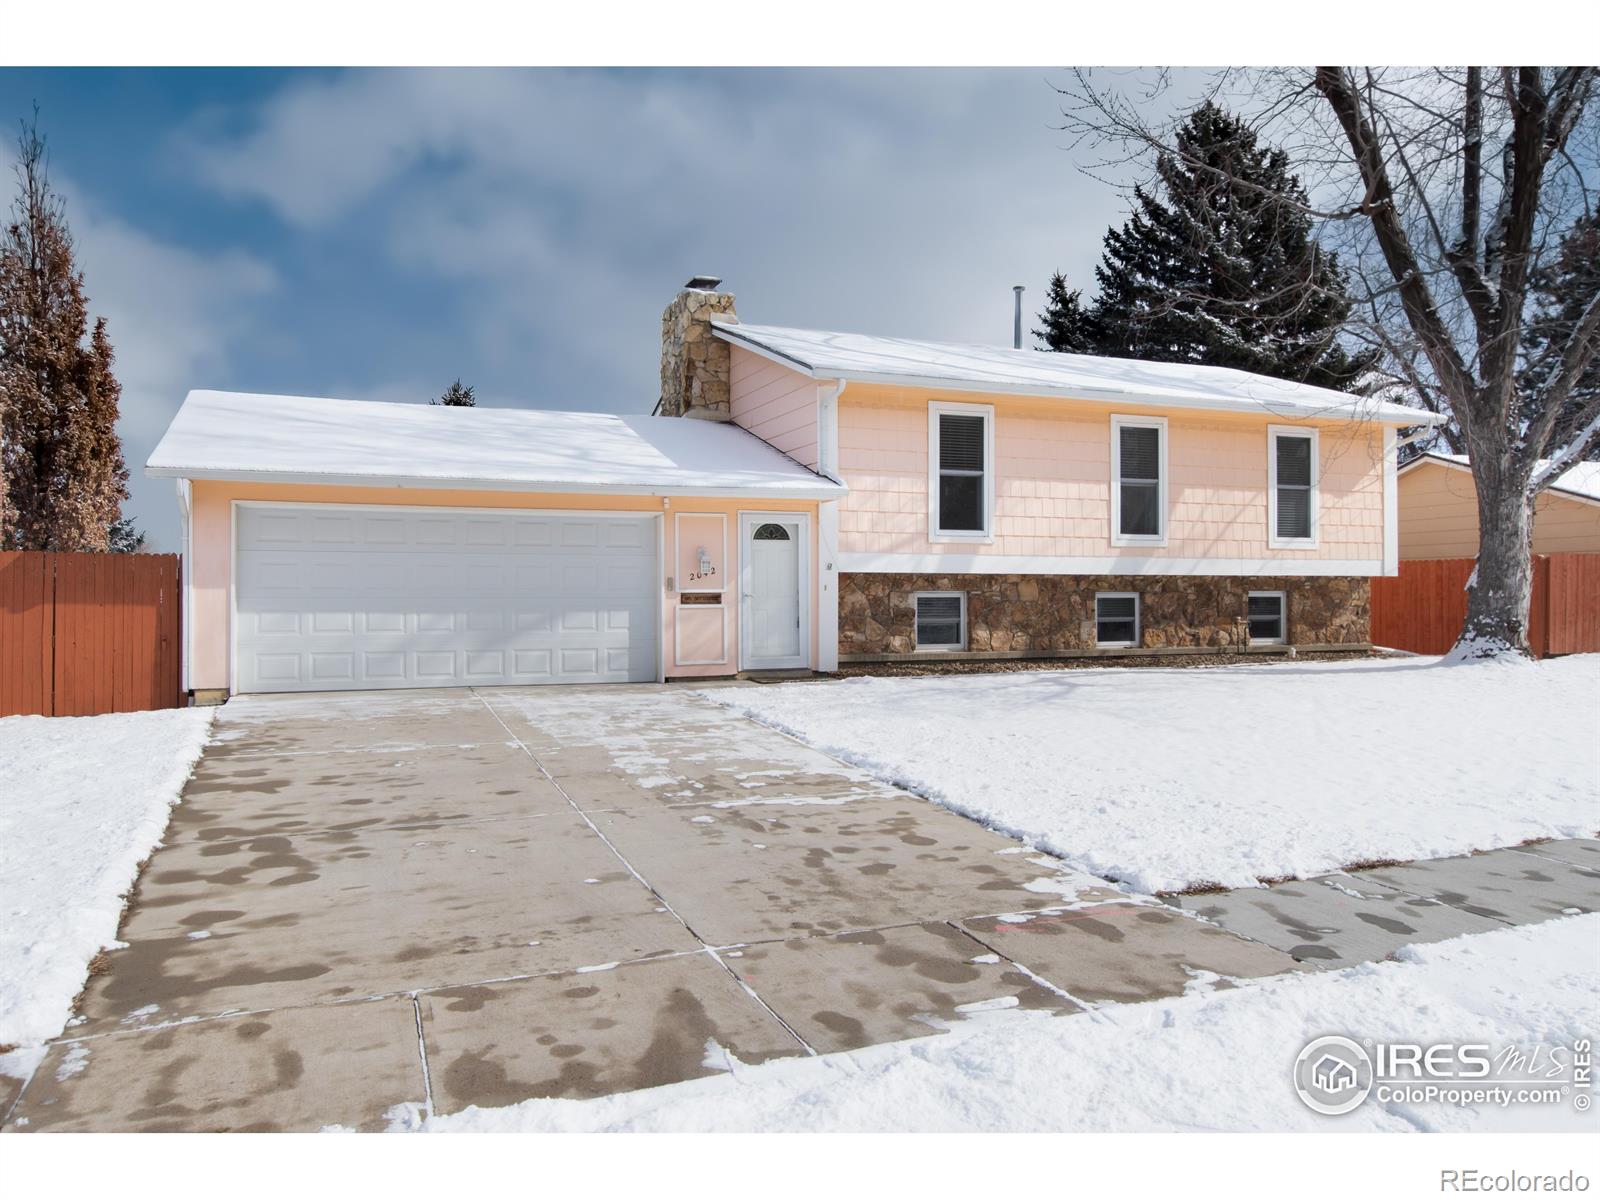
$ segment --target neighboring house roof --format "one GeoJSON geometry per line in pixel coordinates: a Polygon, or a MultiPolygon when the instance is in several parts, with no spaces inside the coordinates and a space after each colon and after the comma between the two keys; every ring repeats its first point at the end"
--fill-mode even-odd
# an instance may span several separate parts
{"type": "MultiPolygon", "coordinates": [[[[1546,489],[1577,499],[1600,503],[1600,462],[1580,462],[1570,467],[1554,480],[1546,489]]],[[[1427,462],[1458,470],[1471,472],[1468,456],[1426,452],[1401,467],[1399,473],[1403,474],[1427,462]]],[[[1550,460],[1540,460],[1535,469],[1536,473],[1544,469],[1550,460]]]]}
{"type": "Polygon", "coordinates": [[[699,419],[504,408],[471,408],[193,390],[146,463],[147,474],[187,478],[547,491],[665,495],[756,495],[800,499],[838,499],[847,489],[810,471],[737,426],[699,419]]]}
{"type": "Polygon", "coordinates": [[[1143,361],[990,346],[954,344],[716,321],[712,324],[722,338],[814,378],[1018,395],[1062,397],[1134,406],[1190,407],[1300,418],[1369,419],[1401,425],[1434,425],[1446,418],[1420,409],[1221,367],[1143,361]]]}

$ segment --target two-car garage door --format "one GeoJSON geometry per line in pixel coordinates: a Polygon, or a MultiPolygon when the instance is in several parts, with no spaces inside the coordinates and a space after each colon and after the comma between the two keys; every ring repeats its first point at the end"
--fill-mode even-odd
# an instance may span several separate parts
{"type": "Polygon", "coordinates": [[[235,690],[241,692],[299,691],[491,684],[651,681],[657,677],[656,519],[648,514],[532,513],[455,509],[410,510],[345,506],[305,507],[240,504],[236,509],[235,690]]]}

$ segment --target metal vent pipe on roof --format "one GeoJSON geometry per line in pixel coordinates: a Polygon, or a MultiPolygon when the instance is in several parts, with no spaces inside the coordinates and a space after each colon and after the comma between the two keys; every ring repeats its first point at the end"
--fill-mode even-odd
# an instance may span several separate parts
{"type": "Polygon", "coordinates": [[[1014,285],[1013,289],[1014,295],[1014,323],[1013,348],[1022,349],[1022,336],[1023,320],[1022,316],[1023,296],[1025,289],[1023,285],[1014,285]]]}

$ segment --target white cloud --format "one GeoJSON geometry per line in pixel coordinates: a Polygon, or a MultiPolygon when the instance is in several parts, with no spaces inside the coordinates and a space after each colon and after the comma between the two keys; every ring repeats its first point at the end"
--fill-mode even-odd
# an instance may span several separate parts
{"type": "Polygon", "coordinates": [[[657,317],[673,290],[693,271],[723,271],[746,319],[968,340],[1008,339],[1012,283],[1027,283],[1030,325],[1051,269],[1089,283],[1102,232],[1123,209],[1116,192],[1080,174],[1053,129],[1058,103],[1043,71],[400,72],[358,73],[291,84],[255,112],[244,136],[226,142],[196,131],[188,146],[199,174],[226,195],[265,203],[294,230],[308,237],[380,236],[389,261],[408,271],[457,285],[472,354],[547,387],[524,401],[552,406],[638,409],[654,400],[657,317]]]}

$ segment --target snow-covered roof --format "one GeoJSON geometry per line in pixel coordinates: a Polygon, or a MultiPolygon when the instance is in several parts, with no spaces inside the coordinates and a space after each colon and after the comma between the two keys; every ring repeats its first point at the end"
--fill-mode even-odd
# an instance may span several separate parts
{"type": "MultiPolygon", "coordinates": [[[[1571,466],[1547,486],[1549,490],[1565,493],[1578,498],[1600,502],[1600,462],[1581,462],[1571,466]]],[[[1401,474],[1429,461],[1465,470],[1470,470],[1470,462],[1467,456],[1429,451],[1401,467],[1401,474]]],[[[1536,475],[1547,467],[1550,460],[1540,460],[1535,469],[1536,475]]]]}
{"type": "Polygon", "coordinates": [[[1436,425],[1444,419],[1427,411],[1223,367],[1162,363],[991,346],[956,344],[714,321],[719,336],[811,377],[1003,394],[1071,398],[1133,406],[1185,407],[1254,413],[1295,418],[1360,419],[1407,425],[1436,425]]]}
{"type": "Polygon", "coordinates": [[[759,495],[802,499],[837,499],[847,489],[806,469],[751,434],[733,425],[698,419],[508,408],[473,408],[193,390],[146,463],[147,474],[199,479],[239,479],[296,482],[664,495],[759,495]]]}

